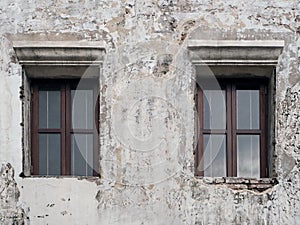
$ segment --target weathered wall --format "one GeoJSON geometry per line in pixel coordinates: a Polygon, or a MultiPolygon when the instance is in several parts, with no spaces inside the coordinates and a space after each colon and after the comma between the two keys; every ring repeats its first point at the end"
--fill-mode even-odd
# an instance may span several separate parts
{"type": "Polygon", "coordinates": [[[20,192],[19,191],[16,183],[14,179],[14,170],[10,164],[3,164],[0,170],[0,174],[1,178],[0,183],[0,220],[1,224],[7,225],[10,224],[22,224],[24,218],[23,217],[24,215],[22,210],[18,205],[17,207],[20,192]]]}
{"type": "Polygon", "coordinates": [[[296,0],[261,1],[249,0],[209,1],[149,0],[135,1],[131,0],[113,1],[83,1],[79,0],[59,1],[42,0],[14,1],[2,0],[0,4],[0,139],[0,161],[3,165],[0,180],[0,224],[51,224],[237,224],[300,224],[300,152],[299,119],[300,113],[299,94],[300,2],[296,0]],[[273,166],[278,184],[263,192],[243,189],[235,190],[224,181],[213,181],[193,178],[194,127],[193,70],[187,57],[186,40],[191,37],[202,39],[284,39],[286,43],[277,68],[275,106],[275,144],[273,166]],[[90,180],[73,178],[22,178],[18,176],[22,171],[22,103],[19,92],[22,81],[21,68],[16,59],[12,46],[14,40],[104,40],[107,45],[107,56],[100,81],[101,100],[100,161],[102,178],[90,180]]]}

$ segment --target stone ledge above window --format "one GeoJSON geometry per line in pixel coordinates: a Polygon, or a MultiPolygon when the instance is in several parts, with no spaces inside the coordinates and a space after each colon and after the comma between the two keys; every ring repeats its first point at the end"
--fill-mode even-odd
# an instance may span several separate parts
{"type": "Polygon", "coordinates": [[[253,65],[270,66],[277,66],[278,58],[284,46],[284,40],[188,40],[187,46],[190,51],[190,56],[191,60],[194,65],[223,65],[230,66],[236,65],[249,66],[253,65]]]}
{"type": "MultiPolygon", "coordinates": [[[[88,68],[90,69],[93,67],[99,68],[103,63],[105,52],[105,46],[103,42],[99,41],[17,41],[13,43],[13,45],[15,51],[19,62],[23,67],[28,77],[43,78],[47,73],[47,78],[55,77],[59,76],[61,79],[68,74],[69,76],[78,77],[85,73],[88,68]]],[[[99,70],[92,69],[91,74],[95,74],[99,70]]]]}

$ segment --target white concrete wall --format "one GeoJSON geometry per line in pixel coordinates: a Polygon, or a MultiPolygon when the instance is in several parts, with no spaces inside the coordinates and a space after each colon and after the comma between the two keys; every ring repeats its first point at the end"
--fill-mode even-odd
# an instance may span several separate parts
{"type": "Polygon", "coordinates": [[[256,224],[297,224],[300,220],[300,189],[299,84],[299,53],[300,5],[297,0],[262,1],[178,1],[150,1],[83,1],[79,0],[59,1],[42,0],[16,1],[2,0],[0,6],[0,160],[3,165],[0,181],[0,224],[92,224],[256,224]],[[238,187],[225,181],[219,182],[195,178],[193,174],[194,124],[193,68],[187,57],[185,41],[191,37],[201,39],[226,39],[231,40],[252,39],[284,39],[286,44],[278,64],[276,79],[275,150],[273,164],[278,183],[264,192],[259,192],[254,188],[248,190],[242,186],[240,190],[234,190],[238,187]],[[100,121],[101,125],[100,133],[101,179],[57,178],[21,178],[22,166],[22,104],[19,91],[22,84],[22,72],[12,47],[12,42],[18,40],[28,41],[33,40],[104,40],[107,45],[107,56],[100,81],[101,105],[100,121]],[[172,62],[168,69],[160,65],[163,60],[172,62]]]}

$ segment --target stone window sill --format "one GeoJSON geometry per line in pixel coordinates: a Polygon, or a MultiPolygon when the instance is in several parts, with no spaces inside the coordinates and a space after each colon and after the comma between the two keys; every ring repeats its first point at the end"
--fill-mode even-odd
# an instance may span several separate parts
{"type": "Polygon", "coordinates": [[[237,190],[249,190],[261,192],[266,190],[274,186],[279,183],[278,182],[276,178],[259,178],[257,179],[253,178],[249,178],[229,177],[202,177],[203,183],[207,184],[216,185],[224,185],[232,189],[237,190]]]}
{"type": "Polygon", "coordinates": [[[23,173],[19,175],[21,178],[30,179],[30,178],[37,179],[45,179],[43,178],[50,179],[69,179],[86,180],[95,180],[95,181],[100,179],[100,176],[89,176],[65,175],[34,175],[24,176],[24,173],[23,173]]]}

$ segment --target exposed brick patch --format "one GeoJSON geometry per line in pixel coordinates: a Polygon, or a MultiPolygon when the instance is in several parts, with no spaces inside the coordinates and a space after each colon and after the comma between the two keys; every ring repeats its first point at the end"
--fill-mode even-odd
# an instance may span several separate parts
{"type": "Polygon", "coordinates": [[[273,187],[274,185],[278,184],[278,182],[275,178],[271,178],[251,179],[246,178],[226,177],[222,177],[216,178],[206,177],[202,179],[205,184],[213,184],[224,185],[234,190],[250,190],[260,192],[262,192],[268,189],[273,187]]]}

